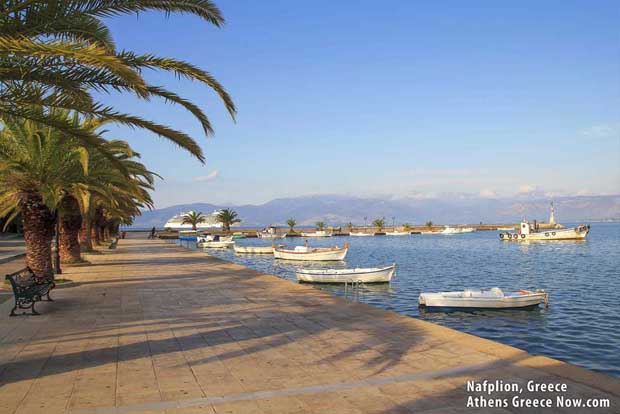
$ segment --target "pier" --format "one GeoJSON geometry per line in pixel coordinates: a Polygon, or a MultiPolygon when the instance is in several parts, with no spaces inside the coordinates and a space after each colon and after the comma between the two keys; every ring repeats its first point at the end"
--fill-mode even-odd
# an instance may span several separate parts
{"type": "MultiPolygon", "coordinates": [[[[123,239],[115,250],[101,249],[98,254],[85,256],[91,265],[64,266],[62,277],[73,280],[77,286],[53,290],[54,302],[36,304],[41,316],[8,318],[13,299],[0,304],[0,412],[13,414],[62,413],[80,414],[301,413],[471,413],[467,400],[481,396],[511,400],[515,394],[509,386],[490,395],[469,384],[517,384],[525,390],[518,398],[608,399],[610,408],[597,408],[596,413],[612,413],[620,410],[620,380],[417,319],[338,298],[310,286],[297,284],[160,240],[123,239]],[[566,391],[541,389],[527,390],[528,384],[565,384],[566,391]]],[[[510,406],[488,412],[536,412],[510,406]]],[[[553,407],[543,412],[590,412],[585,410],[553,407]]]]}

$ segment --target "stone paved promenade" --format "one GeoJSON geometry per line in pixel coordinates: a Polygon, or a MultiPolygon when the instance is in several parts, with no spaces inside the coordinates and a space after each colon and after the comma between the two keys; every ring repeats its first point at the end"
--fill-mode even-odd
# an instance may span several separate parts
{"type": "MultiPolygon", "coordinates": [[[[299,285],[159,241],[121,240],[118,248],[87,257],[94,265],[68,268],[65,276],[80,282],[79,286],[54,290],[55,303],[38,304],[42,316],[8,318],[11,301],[0,305],[0,414],[102,413],[182,414],[197,413],[446,413],[477,412],[466,408],[467,394],[466,380],[498,379],[525,385],[528,380],[568,384],[567,398],[609,397],[612,408],[595,410],[573,409],[522,410],[513,408],[485,410],[489,413],[527,412],[602,413],[620,412],[620,381],[544,357],[534,357],[519,350],[414,319],[339,299],[305,285],[299,285]]],[[[499,393],[494,398],[513,396],[499,393]]]]}

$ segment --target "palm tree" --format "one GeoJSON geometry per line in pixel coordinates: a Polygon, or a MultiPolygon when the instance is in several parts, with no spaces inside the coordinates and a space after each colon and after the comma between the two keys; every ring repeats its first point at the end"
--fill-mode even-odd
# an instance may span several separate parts
{"type": "Polygon", "coordinates": [[[22,122],[12,120],[4,123],[4,127],[0,132],[0,217],[8,216],[8,223],[21,212],[23,220],[26,249],[26,263],[33,271],[37,277],[48,277],[52,275],[51,244],[58,210],[65,195],[68,183],[77,185],[83,182],[81,167],[84,162],[79,150],[72,140],[52,128],[43,128],[32,121],[22,122]]]}
{"type": "Polygon", "coordinates": [[[286,222],[289,227],[291,233],[294,233],[294,227],[295,227],[297,223],[296,220],[292,219],[288,219],[287,222],[286,222]]]}
{"type": "Polygon", "coordinates": [[[428,221],[424,224],[428,227],[431,228],[433,226],[433,222],[432,221],[428,221]]]}
{"type": "Polygon", "coordinates": [[[315,223],[318,230],[319,231],[323,231],[325,227],[325,223],[321,221],[315,223]]]}
{"type": "Polygon", "coordinates": [[[348,222],[350,223],[346,223],[348,224],[346,225],[349,231],[349,232],[353,232],[352,231],[354,227],[353,223],[352,222],[348,222]]]}
{"type": "Polygon", "coordinates": [[[233,224],[241,222],[237,214],[234,210],[230,209],[223,209],[218,213],[216,218],[218,222],[222,224],[223,231],[230,232],[230,228],[233,224]]]}
{"type": "Polygon", "coordinates": [[[185,108],[199,121],[205,134],[212,134],[213,128],[208,118],[199,107],[185,98],[161,86],[148,84],[141,73],[149,69],[168,72],[178,77],[194,80],[214,90],[234,120],[236,109],[229,95],[211,74],[189,63],[172,58],[136,54],[129,51],[117,51],[109,29],[106,25],[105,17],[154,11],[161,11],[167,14],[179,13],[192,14],[218,27],[225,23],[220,11],[210,0],[172,0],[158,1],[142,0],[122,1],[86,0],[68,1],[16,0],[5,4],[0,10],[0,118],[35,121],[58,129],[81,142],[83,146],[97,148],[102,142],[96,134],[70,122],[56,113],[55,109],[74,110],[86,116],[94,116],[104,120],[146,129],[173,142],[204,162],[202,151],[194,139],[185,133],[137,116],[123,113],[96,101],[92,93],[127,92],[141,99],[156,97],[185,108]]]}
{"type": "Polygon", "coordinates": [[[205,221],[206,219],[202,212],[198,212],[192,211],[191,212],[184,214],[183,218],[182,219],[182,224],[191,224],[192,226],[192,230],[196,231],[197,229],[197,225],[205,221]]]}
{"type": "Polygon", "coordinates": [[[372,225],[376,227],[378,232],[382,232],[383,229],[385,225],[385,219],[383,218],[379,218],[381,219],[375,219],[372,223],[372,225]]]}
{"type": "Polygon", "coordinates": [[[410,231],[411,229],[411,225],[409,223],[405,223],[402,225],[403,231],[410,231]]]}

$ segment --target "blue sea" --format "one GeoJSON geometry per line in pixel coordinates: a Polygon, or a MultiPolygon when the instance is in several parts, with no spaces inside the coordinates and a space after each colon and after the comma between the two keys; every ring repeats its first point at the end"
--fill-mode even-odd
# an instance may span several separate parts
{"type": "MultiPolygon", "coordinates": [[[[345,262],[327,263],[303,263],[274,260],[272,256],[236,256],[232,250],[209,249],[208,254],[293,281],[295,266],[330,267],[369,267],[397,263],[396,274],[390,285],[365,285],[353,291],[337,285],[317,286],[336,295],[436,323],[465,332],[511,345],[533,354],[544,355],[620,378],[620,223],[593,223],[587,241],[542,242],[524,243],[499,241],[498,232],[486,231],[449,236],[431,235],[317,238],[308,240],[312,246],[329,246],[349,242],[350,248],[345,262]],[[528,311],[492,311],[437,313],[422,312],[418,307],[418,297],[421,292],[452,291],[470,288],[486,288],[499,287],[506,291],[543,288],[549,292],[550,306],[528,311]]],[[[272,243],[257,239],[236,240],[239,245],[264,245],[272,243]]],[[[293,238],[280,241],[291,246],[303,244],[304,238],[293,238]]],[[[196,248],[192,242],[178,242],[187,247],[196,248]]]]}

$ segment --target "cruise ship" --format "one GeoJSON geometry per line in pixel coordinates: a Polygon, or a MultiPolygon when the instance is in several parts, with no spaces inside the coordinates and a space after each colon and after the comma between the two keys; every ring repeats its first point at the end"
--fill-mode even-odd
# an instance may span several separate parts
{"type": "MultiPolygon", "coordinates": [[[[188,212],[182,212],[174,216],[167,221],[164,226],[165,229],[174,230],[191,230],[193,225],[189,224],[183,224],[183,218],[186,214],[194,212],[190,211],[188,212]]],[[[214,228],[221,227],[221,223],[218,223],[217,216],[220,210],[216,210],[209,214],[205,214],[205,220],[197,225],[197,229],[201,229],[214,228]]]]}

